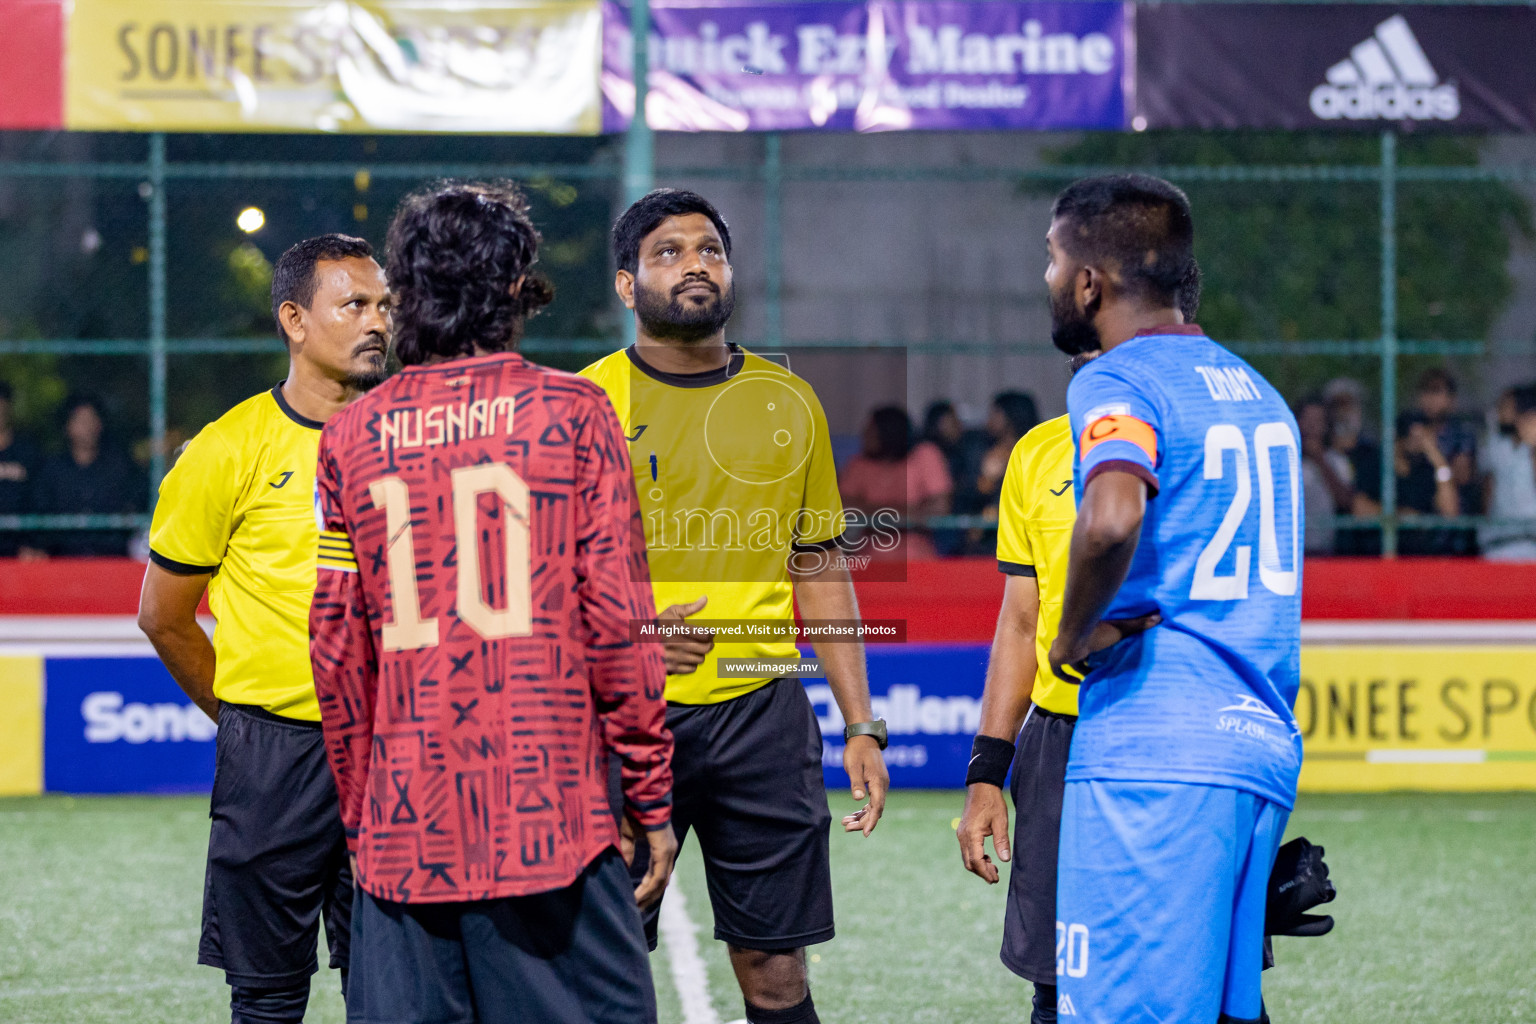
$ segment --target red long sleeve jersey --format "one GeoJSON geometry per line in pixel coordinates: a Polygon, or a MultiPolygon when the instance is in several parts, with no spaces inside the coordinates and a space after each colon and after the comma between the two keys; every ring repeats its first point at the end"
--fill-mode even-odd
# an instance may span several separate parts
{"type": "Polygon", "coordinates": [[[620,759],[627,808],[644,828],[660,828],[670,820],[672,739],[664,724],[664,663],[659,645],[631,643],[630,621],[655,616],[630,462],[619,422],[600,388],[582,378],[537,366],[511,353],[408,368],[330,420],[321,435],[316,510],[322,522],[317,585],[310,612],[311,655],[326,744],[361,885],[380,899],[402,902],[448,902],[522,895],[565,887],[617,836],[606,788],[609,757],[620,759]]]}

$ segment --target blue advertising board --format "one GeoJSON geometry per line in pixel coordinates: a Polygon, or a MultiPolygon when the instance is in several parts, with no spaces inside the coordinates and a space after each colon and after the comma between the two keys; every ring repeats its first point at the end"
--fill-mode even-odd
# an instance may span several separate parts
{"type": "MultiPolygon", "coordinates": [[[[866,650],[874,716],[886,719],[890,742],[885,754],[893,788],[961,788],[973,740],[980,718],[981,696],[989,647],[984,644],[870,645],[866,650]]],[[[826,680],[807,679],[805,685],[823,732],[823,766],[828,789],[846,789],[848,782],[842,764],[844,722],[826,680]]]]}
{"type": "Polygon", "coordinates": [[[216,725],[184,695],[157,658],[150,657],[50,657],[45,660],[44,789],[55,793],[167,793],[208,792],[213,784],[216,725]]]}

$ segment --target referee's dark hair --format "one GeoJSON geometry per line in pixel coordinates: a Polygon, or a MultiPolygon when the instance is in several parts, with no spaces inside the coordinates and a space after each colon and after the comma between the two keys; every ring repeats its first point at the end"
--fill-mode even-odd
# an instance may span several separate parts
{"type": "Polygon", "coordinates": [[[356,258],[371,258],[374,254],[371,245],[364,239],[336,233],[330,233],[299,241],[280,256],[273,269],[271,292],[271,310],[279,337],[285,344],[289,341],[278,313],[284,303],[291,302],[307,310],[317,290],[316,268],[319,262],[356,258]]]}
{"type": "Polygon", "coordinates": [[[394,339],[396,351],[403,365],[418,365],[433,356],[448,358],[474,355],[476,347],[488,352],[516,348],[526,319],[553,300],[553,286],[530,271],[536,262],[541,236],[531,221],[527,199],[512,181],[478,182],[442,181],[412,194],[401,202],[388,231],[386,276],[394,297],[394,339]]]}
{"type": "Polygon", "coordinates": [[[655,189],[632,204],[616,221],[612,234],[612,249],[617,269],[634,274],[638,269],[640,245],[643,239],[670,217],[701,213],[711,220],[719,234],[728,260],[731,254],[732,243],[728,225],[714,205],[695,192],[669,188],[655,189]]]}
{"type": "Polygon", "coordinates": [[[1084,178],[1071,184],[1056,198],[1051,215],[1067,227],[1058,234],[1058,243],[1082,264],[1096,264],[1117,277],[1120,288],[1126,293],[1167,306],[1179,306],[1186,290],[1199,278],[1193,250],[1194,228],[1190,204],[1184,192],[1167,181],[1148,175],[1131,173],[1084,178]]]}

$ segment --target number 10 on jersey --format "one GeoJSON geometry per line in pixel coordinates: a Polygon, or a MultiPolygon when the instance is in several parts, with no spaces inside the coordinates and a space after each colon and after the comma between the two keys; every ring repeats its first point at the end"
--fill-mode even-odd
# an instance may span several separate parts
{"type": "MultiPolygon", "coordinates": [[[[1279,596],[1293,596],[1298,590],[1301,553],[1301,489],[1298,445],[1290,425],[1277,421],[1258,424],[1252,437],[1260,497],[1259,574],[1263,587],[1279,596]],[[1289,569],[1282,563],[1276,512],[1275,454],[1279,451],[1284,461],[1288,483],[1290,511],[1289,569]]],[[[1217,530],[1198,556],[1190,592],[1191,599],[1228,601],[1248,598],[1252,545],[1236,546],[1233,573],[1218,576],[1217,567],[1222,563],[1248,513],[1252,494],[1248,441],[1240,427],[1230,424],[1211,425],[1204,438],[1204,480],[1223,480],[1227,471],[1226,451],[1233,452],[1237,488],[1217,530]]]]}
{"type": "MultiPolygon", "coordinates": [[[[457,560],[456,615],[485,641],[531,635],[530,528],[530,491],[527,484],[506,464],[491,463],[455,468],[451,473],[452,503],[457,560]],[[505,609],[494,608],[488,599],[483,582],[477,537],[479,496],[491,493],[502,506],[501,524],[505,542],[505,609]]],[[[436,646],[440,641],[438,619],[423,617],[419,595],[409,484],[399,476],[386,476],[368,486],[374,506],[385,510],[387,535],[386,558],[393,615],[382,627],[382,645],[388,651],[415,650],[436,646]]]]}

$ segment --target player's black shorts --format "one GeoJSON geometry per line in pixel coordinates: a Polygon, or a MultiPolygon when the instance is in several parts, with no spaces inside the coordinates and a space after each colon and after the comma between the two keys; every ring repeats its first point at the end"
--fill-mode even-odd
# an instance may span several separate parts
{"type": "MultiPolygon", "coordinates": [[[[713,705],[668,704],[666,722],[674,737],[673,826],[680,844],[691,830],[698,836],[713,910],[715,937],[739,947],[760,950],[785,950],[828,941],[834,936],[829,849],[831,819],[822,773],[822,739],[815,713],[799,680],[780,678],[748,694],[713,705]]],[[[642,879],[649,856],[642,837],[630,872],[635,885],[642,879]]],[[[644,916],[649,948],[656,948],[659,903],[644,916]]]]}
{"type": "Polygon", "coordinates": [[[348,996],[348,1024],[635,1024],[655,1024],[657,1014],[651,973],[633,890],[618,852],[610,847],[597,857],[571,885],[548,893],[471,902],[406,904],[381,900],[358,888],[353,912],[354,934],[348,996]]]}
{"type": "Polygon", "coordinates": [[[223,969],[229,984],[252,988],[284,988],[304,982],[318,970],[316,953],[319,922],[324,917],[332,968],[347,969],[352,882],[334,780],[326,759],[321,724],[282,718],[257,707],[224,703],[220,707],[199,963],[223,969]]]}
{"type": "Polygon", "coordinates": [[[1033,983],[1056,985],[1056,897],[1058,850],[1067,763],[1076,717],[1044,710],[1032,705],[1020,734],[1012,774],[1011,790],[1015,809],[1013,848],[1001,959],[1010,970],[1033,983]]]}

